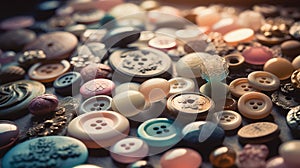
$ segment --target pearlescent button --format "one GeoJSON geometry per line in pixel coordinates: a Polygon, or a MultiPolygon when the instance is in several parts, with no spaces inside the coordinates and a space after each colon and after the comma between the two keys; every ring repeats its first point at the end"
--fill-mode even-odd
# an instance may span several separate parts
{"type": "Polygon", "coordinates": [[[249,82],[247,78],[239,78],[234,80],[229,84],[229,88],[232,95],[236,97],[239,97],[246,93],[255,91],[259,91],[253,87],[249,82]]]}
{"type": "Polygon", "coordinates": [[[99,96],[95,96],[91,97],[83,102],[80,107],[80,113],[82,114],[95,111],[106,111],[111,109],[112,98],[108,96],[104,95],[97,95],[99,96]]]}
{"type": "Polygon", "coordinates": [[[239,43],[246,42],[250,42],[254,37],[254,31],[252,29],[248,28],[241,28],[229,32],[224,35],[223,38],[228,45],[236,46],[239,43]]]}
{"type": "Polygon", "coordinates": [[[144,95],[146,100],[150,102],[154,102],[159,101],[165,98],[169,94],[170,88],[170,84],[166,79],[160,78],[151,78],[153,79],[149,79],[141,84],[139,88],[139,91],[144,95]]]}
{"type": "Polygon", "coordinates": [[[254,71],[248,75],[248,82],[254,87],[259,90],[266,91],[272,91],[278,89],[280,85],[280,81],[278,78],[278,77],[271,73],[264,71],[254,71]]]}
{"type": "Polygon", "coordinates": [[[227,167],[231,167],[235,164],[236,158],[236,152],[231,148],[224,146],[216,149],[211,153],[209,157],[210,163],[211,163],[216,167],[220,168],[227,167]]]}
{"type": "Polygon", "coordinates": [[[128,135],[130,126],[129,127],[129,122],[125,117],[118,113],[113,111],[98,111],[96,112],[92,112],[83,114],[77,117],[70,122],[68,126],[68,136],[70,136],[80,140],[89,148],[102,148],[111,146],[128,135]]]}
{"type": "Polygon", "coordinates": [[[103,95],[101,94],[107,95],[111,95],[111,94],[115,87],[115,85],[113,81],[106,79],[93,79],[95,80],[91,80],[85,83],[80,87],[80,91],[81,95],[85,98],[88,98],[97,95],[103,95]]]}
{"type": "Polygon", "coordinates": [[[162,168],[183,168],[181,167],[188,168],[197,168],[201,166],[202,164],[202,158],[200,154],[196,151],[192,149],[186,148],[174,148],[176,149],[172,149],[163,154],[160,160],[160,164],[162,168]]]}
{"type": "Polygon", "coordinates": [[[233,130],[239,127],[242,123],[242,118],[240,114],[234,111],[229,110],[226,110],[222,111],[214,113],[214,118],[220,127],[221,127],[225,130],[233,130]]]}
{"type": "Polygon", "coordinates": [[[255,47],[250,47],[246,49],[242,52],[243,57],[245,58],[245,62],[250,63],[248,64],[258,65],[262,65],[266,63],[269,59],[273,58],[273,54],[271,50],[269,48],[262,46],[259,46],[255,47]]]}
{"type": "Polygon", "coordinates": [[[117,142],[112,146],[110,148],[110,154],[113,159],[121,163],[131,163],[139,160],[147,156],[149,151],[149,148],[147,144],[142,140],[138,138],[130,137],[131,138],[126,138],[121,140],[117,142]]]}
{"type": "Polygon", "coordinates": [[[131,82],[125,82],[127,83],[123,83],[117,86],[116,87],[114,91],[115,96],[116,95],[123,92],[131,90],[138,91],[140,86],[140,85],[139,83],[131,82]]]}
{"type": "Polygon", "coordinates": [[[195,84],[193,80],[187,78],[181,77],[175,77],[177,78],[173,78],[168,81],[170,83],[170,87],[169,96],[179,93],[188,92],[193,92],[195,89],[195,84]]]}
{"type": "Polygon", "coordinates": [[[296,168],[300,166],[300,162],[299,159],[300,152],[299,147],[300,149],[300,140],[291,140],[286,142],[285,142],[280,145],[279,149],[279,153],[282,158],[283,158],[285,163],[288,168],[296,168]]]}
{"type": "Polygon", "coordinates": [[[5,151],[15,144],[19,137],[19,128],[17,124],[11,121],[5,120],[0,120],[0,140],[1,138],[0,147],[0,153],[4,152],[5,151]]]}
{"type": "Polygon", "coordinates": [[[289,78],[292,74],[294,70],[292,63],[288,60],[287,59],[278,57],[279,58],[273,58],[267,61],[264,65],[263,70],[271,73],[277,76],[280,80],[284,80],[289,78]]]}
{"type": "Polygon", "coordinates": [[[284,159],[282,157],[278,156],[274,157],[273,157],[268,160],[266,164],[266,168],[287,168],[284,162],[284,159]]]}
{"type": "Polygon", "coordinates": [[[295,57],[292,62],[292,64],[294,68],[295,69],[299,69],[300,67],[300,55],[296,57],[295,57]]]}

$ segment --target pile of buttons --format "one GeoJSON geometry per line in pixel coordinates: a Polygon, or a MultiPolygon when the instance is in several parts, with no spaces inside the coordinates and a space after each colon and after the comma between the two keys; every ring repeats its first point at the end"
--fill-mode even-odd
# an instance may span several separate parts
{"type": "Polygon", "coordinates": [[[0,21],[0,143],[1,168],[30,167],[74,167],[78,168],[99,167],[126,167],[130,168],[147,167],[180,168],[216,167],[263,168],[300,168],[299,156],[300,116],[300,9],[268,5],[255,5],[247,9],[219,4],[187,8],[164,5],[157,1],[149,0],[140,3],[117,0],[80,0],[52,1],[39,2],[31,16],[14,16],[0,21]]]}

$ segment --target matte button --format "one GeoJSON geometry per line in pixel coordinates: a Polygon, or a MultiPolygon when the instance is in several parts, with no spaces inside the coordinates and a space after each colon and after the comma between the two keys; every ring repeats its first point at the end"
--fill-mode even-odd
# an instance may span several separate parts
{"type": "Polygon", "coordinates": [[[8,51],[6,50],[20,51],[22,50],[24,46],[32,42],[36,39],[36,35],[33,31],[25,29],[20,29],[16,30],[11,30],[1,34],[0,37],[0,48],[3,50],[8,51]]]}
{"type": "Polygon", "coordinates": [[[3,20],[0,24],[0,28],[6,30],[13,30],[29,27],[33,25],[35,21],[33,17],[31,16],[13,16],[15,17],[11,17],[3,20]]]}
{"type": "Polygon", "coordinates": [[[140,85],[139,83],[131,82],[125,82],[127,83],[123,83],[117,86],[116,87],[114,91],[114,95],[116,95],[123,92],[131,90],[138,91],[140,86],[140,85]]]}
{"type": "Polygon", "coordinates": [[[144,122],[138,127],[137,132],[138,137],[139,137],[146,142],[150,146],[158,147],[162,147],[173,146],[174,145],[180,141],[180,134],[179,129],[173,122],[173,121],[166,118],[154,118],[156,119],[151,119],[144,122]]]}
{"type": "Polygon", "coordinates": [[[291,76],[291,81],[294,86],[299,89],[300,89],[300,69],[296,70],[295,70],[291,76]]]}
{"type": "Polygon", "coordinates": [[[262,65],[266,63],[269,59],[273,58],[273,54],[271,50],[267,47],[266,47],[260,46],[262,47],[250,47],[245,49],[242,53],[243,57],[245,58],[245,62],[250,63],[248,64],[258,65],[262,65]]]}
{"type": "Polygon", "coordinates": [[[146,100],[152,103],[153,102],[159,101],[165,98],[169,94],[170,88],[170,84],[166,79],[160,78],[153,78],[145,81],[140,85],[139,90],[145,97],[146,100]]]}
{"type": "Polygon", "coordinates": [[[254,87],[259,90],[266,91],[272,91],[278,89],[280,85],[280,81],[278,78],[278,77],[271,73],[264,71],[254,71],[248,75],[248,82],[254,87]]]}
{"type": "Polygon", "coordinates": [[[274,157],[273,157],[268,160],[266,164],[266,168],[287,168],[284,162],[284,159],[282,157],[278,156],[274,157]]]}
{"type": "Polygon", "coordinates": [[[269,150],[266,145],[259,144],[257,145],[248,144],[244,146],[243,150],[238,153],[237,163],[238,167],[244,167],[242,168],[250,167],[257,168],[261,167],[265,167],[266,161],[264,160],[268,157],[269,151],[269,150]]]}
{"type": "Polygon", "coordinates": [[[283,54],[284,55],[288,57],[293,58],[299,55],[300,55],[300,42],[296,40],[288,40],[290,41],[286,41],[282,43],[280,47],[281,47],[281,50],[283,54]]]}
{"type": "Polygon", "coordinates": [[[288,168],[295,168],[299,167],[300,163],[298,156],[300,155],[299,149],[300,145],[300,141],[298,140],[292,140],[285,142],[280,145],[279,148],[279,153],[282,158],[283,158],[285,163],[288,168]]]}
{"type": "Polygon", "coordinates": [[[233,130],[239,127],[242,123],[242,118],[240,114],[234,111],[229,110],[225,110],[225,111],[216,112],[214,115],[215,118],[214,119],[218,122],[219,126],[223,128],[225,130],[233,130]]]}
{"type": "Polygon", "coordinates": [[[263,70],[271,73],[277,76],[280,80],[284,80],[289,78],[293,72],[294,70],[292,63],[288,60],[284,58],[279,58],[273,58],[267,61],[264,65],[263,70]]]}
{"type": "Polygon", "coordinates": [[[72,137],[76,138],[80,140],[89,148],[102,148],[111,146],[128,135],[130,126],[129,127],[129,122],[125,117],[120,114],[116,112],[110,111],[100,111],[98,112],[92,112],[83,114],[79,116],[72,120],[68,126],[68,135],[72,137]]]}
{"type": "Polygon", "coordinates": [[[55,110],[58,106],[59,101],[57,97],[55,95],[51,94],[43,94],[43,95],[35,97],[36,98],[32,99],[28,105],[28,110],[29,110],[31,114],[38,116],[44,116],[50,114],[50,113],[55,111],[55,110]]]}
{"type": "Polygon", "coordinates": [[[76,95],[79,91],[80,86],[82,82],[82,79],[80,73],[76,72],[69,72],[60,76],[54,81],[53,86],[55,90],[55,92],[59,94],[64,96],[71,95],[76,95]]]}
{"type": "Polygon", "coordinates": [[[246,93],[255,91],[259,91],[253,87],[249,82],[247,78],[239,78],[234,80],[229,84],[229,88],[232,95],[236,97],[239,97],[245,94],[246,93]]]}
{"type": "Polygon", "coordinates": [[[161,50],[163,50],[163,51],[172,49],[176,48],[177,45],[176,40],[176,39],[171,37],[165,36],[157,36],[155,37],[150,40],[149,39],[148,45],[151,47],[161,50]]]}
{"type": "Polygon", "coordinates": [[[8,149],[13,146],[18,139],[19,137],[19,127],[14,122],[6,120],[0,120],[0,129],[1,127],[0,136],[1,140],[0,145],[0,151],[1,153],[6,151],[8,149]]]}
{"type": "Polygon", "coordinates": [[[242,68],[243,63],[245,62],[245,59],[241,54],[237,53],[233,53],[235,54],[231,54],[224,56],[224,58],[227,63],[229,67],[229,69],[233,70],[237,70],[241,68],[242,68]]]}
{"type": "Polygon", "coordinates": [[[99,96],[95,96],[91,97],[83,102],[80,107],[80,113],[82,114],[95,111],[106,111],[111,109],[112,98],[108,96],[104,95],[97,95],[99,96]]]}
{"type": "Polygon", "coordinates": [[[223,38],[228,45],[236,46],[239,43],[246,42],[250,42],[254,37],[254,31],[252,29],[246,28],[241,28],[229,32],[224,35],[223,38]]]}
{"type": "Polygon", "coordinates": [[[211,153],[209,157],[210,163],[211,163],[216,167],[220,167],[218,168],[225,167],[230,167],[234,166],[236,159],[236,152],[231,148],[224,146],[216,149],[211,153]]]}
{"type": "Polygon", "coordinates": [[[300,55],[298,56],[297,57],[293,59],[292,64],[294,68],[295,69],[299,69],[300,67],[300,55]]]}
{"type": "Polygon", "coordinates": [[[193,92],[195,89],[195,84],[193,80],[187,78],[181,77],[177,77],[173,78],[167,81],[170,83],[170,87],[169,96],[179,93],[189,92],[193,92]]]}
{"type": "Polygon", "coordinates": [[[131,163],[139,160],[147,156],[149,151],[149,148],[147,144],[142,140],[138,138],[130,137],[131,138],[126,138],[121,140],[117,142],[112,146],[110,148],[110,154],[113,159],[121,163],[131,163]]]}
{"type": "Polygon", "coordinates": [[[105,95],[111,95],[112,92],[115,87],[115,85],[113,81],[106,79],[95,79],[90,81],[89,81],[83,84],[80,88],[80,92],[83,97],[86,98],[92,97],[92,96],[104,94],[105,95]]]}

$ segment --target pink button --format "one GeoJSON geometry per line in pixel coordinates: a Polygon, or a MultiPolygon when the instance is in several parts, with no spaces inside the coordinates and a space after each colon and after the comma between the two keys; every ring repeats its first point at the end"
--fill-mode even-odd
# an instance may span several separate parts
{"type": "Polygon", "coordinates": [[[103,95],[101,94],[107,95],[111,95],[112,90],[115,88],[115,85],[113,81],[106,79],[96,79],[89,81],[82,85],[80,89],[80,91],[81,95],[85,98],[87,98],[98,95],[103,95]]]}
{"type": "Polygon", "coordinates": [[[262,46],[263,47],[251,47],[247,49],[245,49],[242,53],[242,54],[244,57],[246,62],[250,64],[258,65],[262,65],[270,59],[273,58],[273,55],[270,49],[262,46]]]}

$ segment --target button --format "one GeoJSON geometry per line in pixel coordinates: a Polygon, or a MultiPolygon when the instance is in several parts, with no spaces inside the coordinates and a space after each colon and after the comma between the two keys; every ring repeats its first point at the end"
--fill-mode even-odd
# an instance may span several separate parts
{"type": "Polygon", "coordinates": [[[295,58],[296,56],[300,55],[300,42],[296,40],[289,40],[284,42],[280,45],[282,53],[283,53],[283,55],[291,58],[295,58]]]}
{"type": "Polygon", "coordinates": [[[85,83],[80,87],[80,91],[81,95],[85,98],[88,98],[97,95],[103,95],[101,94],[107,95],[111,95],[112,92],[115,87],[115,85],[113,81],[106,79],[94,79],[85,83]]]}
{"type": "Polygon", "coordinates": [[[72,25],[65,27],[65,31],[73,34],[77,37],[81,37],[83,33],[87,30],[87,26],[83,24],[75,24],[73,25],[72,25]]]}
{"type": "Polygon", "coordinates": [[[300,39],[300,22],[296,22],[290,27],[289,32],[294,38],[299,39],[300,39]]]}
{"type": "Polygon", "coordinates": [[[202,158],[200,154],[196,151],[192,149],[186,148],[177,148],[169,150],[167,152],[163,154],[160,160],[160,164],[162,168],[179,168],[183,167],[188,168],[197,168],[201,166],[202,164],[202,158]]]}
{"type": "Polygon", "coordinates": [[[97,95],[99,96],[94,96],[89,98],[82,103],[80,107],[80,113],[82,114],[91,112],[96,111],[106,111],[111,109],[112,98],[108,96],[104,95],[97,95]]]}
{"type": "Polygon", "coordinates": [[[147,156],[149,151],[149,148],[147,144],[142,140],[138,138],[130,137],[131,138],[126,138],[121,140],[117,142],[112,146],[110,148],[110,154],[113,159],[121,163],[131,163],[139,160],[147,156]]]}
{"type": "Polygon", "coordinates": [[[177,61],[182,57],[187,54],[186,53],[185,51],[184,51],[182,46],[177,47],[176,49],[172,49],[167,52],[167,53],[169,56],[173,61],[177,61]]]}
{"type": "Polygon", "coordinates": [[[300,131],[300,106],[298,106],[291,108],[291,109],[288,113],[286,117],[286,120],[287,124],[292,131],[296,133],[299,131],[300,131]]]}
{"type": "Polygon", "coordinates": [[[234,166],[236,158],[236,152],[231,148],[224,146],[216,149],[211,153],[209,157],[210,163],[211,163],[216,167],[230,167],[234,166]]]}
{"type": "Polygon", "coordinates": [[[116,87],[114,91],[115,94],[113,95],[116,95],[123,92],[131,90],[138,91],[140,86],[140,85],[139,83],[131,82],[125,82],[127,83],[123,83],[117,86],[116,87]]]}
{"type": "Polygon", "coordinates": [[[213,97],[215,99],[223,99],[223,97],[226,97],[229,93],[229,87],[226,83],[215,81],[211,82],[208,82],[202,85],[199,90],[200,92],[210,97],[211,98],[213,97]]]}
{"type": "Polygon", "coordinates": [[[237,19],[234,17],[233,16],[229,17],[223,18],[216,23],[212,26],[212,32],[217,32],[223,34],[225,34],[236,29],[242,28],[241,27],[241,26],[237,24],[237,19]]]}
{"type": "Polygon", "coordinates": [[[72,120],[68,126],[68,136],[70,136],[80,140],[89,148],[103,148],[111,146],[128,135],[130,127],[129,122],[125,117],[120,114],[116,112],[110,111],[101,111],[99,112],[92,112],[83,114],[79,116],[72,120]]]}
{"type": "Polygon", "coordinates": [[[300,89],[300,69],[296,70],[295,70],[291,76],[291,81],[294,86],[299,89],[300,89]]]}
{"type": "Polygon", "coordinates": [[[45,52],[47,61],[48,60],[60,60],[68,58],[75,48],[76,46],[77,48],[78,41],[75,35],[72,34],[68,32],[64,32],[58,31],[57,32],[53,32],[44,34],[39,36],[35,41],[25,46],[24,50],[33,50],[37,49],[42,50],[45,52]]]}
{"type": "Polygon", "coordinates": [[[258,12],[250,10],[246,10],[242,12],[241,12],[238,17],[238,24],[244,27],[250,28],[251,29],[255,31],[259,30],[260,26],[261,27],[265,20],[265,18],[258,12]]]}
{"type": "MultiPolygon", "coordinates": [[[[140,160],[138,161],[137,161],[127,166],[127,168],[154,168],[148,161],[144,160],[140,160]]],[[[148,1],[143,1],[146,2],[148,1]]]]}
{"type": "Polygon", "coordinates": [[[262,144],[255,145],[253,144],[248,144],[244,146],[243,150],[239,152],[237,160],[237,163],[238,167],[257,167],[255,168],[261,167],[265,167],[266,161],[265,161],[268,156],[269,152],[269,150],[267,146],[262,144]]]}
{"type": "Polygon", "coordinates": [[[101,10],[95,9],[89,9],[91,10],[77,11],[74,13],[73,13],[72,17],[77,23],[88,24],[92,24],[97,22],[101,20],[104,16],[105,12],[101,10]]]}
{"type": "Polygon", "coordinates": [[[272,98],[272,102],[273,102],[278,106],[283,108],[284,109],[290,109],[299,105],[300,105],[300,103],[295,100],[295,97],[291,97],[293,96],[290,94],[286,94],[281,91],[274,91],[276,92],[272,93],[271,98],[272,98]]]}
{"type": "Polygon", "coordinates": [[[32,42],[36,39],[36,35],[33,31],[25,29],[20,29],[16,30],[11,30],[1,34],[0,37],[0,48],[3,50],[8,51],[6,50],[20,51],[22,50],[24,46],[32,42]]]}
{"type": "Polygon", "coordinates": [[[146,103],[145,96],[140,92],[132,90],[131,90],[120,93],[114,96],[112,100],[112,108],[113,110],[118,112],[127,117],[130,117],[136,115],[143,110],[144,107],[146,103]]]}
{"type": "Polygon", "coordinates": [[[258,47],[260,46],[256,47],[250,47],[245,49],[242,53],[243,57],[245,58],[245,62],[250,63],[248,64],[258,65],[262,65],[266,63],[269,59],[273,58],[273,54],[271,50],[267,47],[262,46],[258,47]]]}
{"type": "Polygon", "coordinates": [[[279,146],[279,150],[278,150],[280,155],[284,160],[286,167],[290,168],[294,168],[299,167],[300,163],[298,156],[300,155],[299,151],[300,141],[298,140],[291,140],[283,143],[279,146]]]}
{"type": "Polygon", "coordinates": [[[292,62],[292,66],[293,64],[294,69],[300,69],[300,55],[296,57],[295,57],[292,62]]]}
{"type": "Polygon", "coordinates": [[[260,13],[266,18],[272,17],[276,17],[276,16],[280,15],[280,12],[278,7],[273,5],[265,4],[258,4],[260,5],[255,5],[253,6],[253,10],[260,13]]]}
{"type": "Polygon", "coordinates": [[[253,87],[249,82],[247,78],[239,78],[234,80],[229,84],[229,88],[232,95],[236,97],[239,97],[245,94],[246,93],[247,93],[255,91],[259,91],[253,87]]]}
{"type": "Polygon", "coordinates": [[[140,36],[138,41],[146,44],[148,43],[148,41],[155,37],[155,33],[152,31],[141,31],[140,36]]]}
{"type": "Polygon", "coordinates": [[[46,137],[41,137],[29,140],[24,142],[17,145],[4,155],[2,162],[2,167],[30,167],[33,165],[39,167],[51,167],[55,168],[64,167],[71,167],[82,164],[86,162],[88,158],[88,151],[84,144],[80,141],[76,139],[70,137],[60,136],[50,136],[46,137]],[[30,163],[28,160],[30,157],[30,163]]]}
{"type": "Polygon", "coordinates": [[[69,96],[78,94],[78,89],[79,89],[82,82],[82,79],[80,73],[76,72],[69,72],[60,76],[54,81],[53,86],[55,90],[55,92],[61,95],[65,96],[69,95],[69,96]]]}
{"type": "Polygon", "coordinates": [[[242,118],[240,114],[234,111],[229,110],[225,110],[223,111],[222,111],[214,113],[214,118],[221,128],[222,128],[226,131],[229,130],[233,130],[239,127],[242,123],[242,118]]]}
{"type": "Polygon", "coordinates": [[[175,32],[176,38],[182,41],[186,42],[198,39],[200,37],[201,33],[202,32],[198,29],[181,29],[179,30],[178,30],[175,32]]]}
{"type": "Polygon", "coordinates": [[[205,9],[197,11],[197,15],[196,20],[197,25],[203,27],[201,26],[206,26],[211,28],[211,27],[221,19],[221,14],[219,12],[212,8],[208,8],[206,9],[205,9]]]}
{"type": "Polygon", "coordinates": [[[235,46],[239,43],[245,42],[249,42],[253,40],[254,36],[254,31],[252,29],[248,28],[241,28],[229,32],[224,35],[223,38],[228,45],[235,46]]]}
{"type": "Polygon", "coordinates": [[[267,61],[264,65],[263,70],[271,73],[277,76],[280,80],[284,80],[289,78],[290,77],[294,70],[293,65],[292,66],[291,62],[284,58],[279,58],[279,57],[277,58],[273,58],[267,61]]]}
{"type": "Polygon", "coordinates": [[[68,61],[64,60],[62,60],[62,61],[54,63],[44,63],[46,64],[41,63],[37,63],[30,67],[29,71],[28,69],[28,74],[31,79],[41,82],[45,83],[52,82],[58,77],[63,74],[67,72],[70,68],[70,64],[68,61]]]}
{"type": "Polygon", "coordinates": [[[227,97],[225,100],[225,103],[223,107],[224,110],[229,110],[236,111],[237,109],[237,101],[235,99],[227,97]]]}
{"type": "Polygon", "coordinates": [[[155,37],[150,40],[149,39],[148,45],[153,48],[165,51],[168,50],[173,49],[177,47],[177,44],[176,39],[171,37],[160,35],[155,37]]]}
{"type": "Polygon", "coordinates": [[[139,90],[145,97],[146,100],[152,103],[152,102],[156,102],[161,100],[165,98],[169,94],[170,88],[170,84],[166,79],[160,78],[153,78],[145,81],[140,85],[139,90]]]}
{"type": "Polygon", "coordinates": [[[158,9],[160,7],[160,3],[156,1],[152,0],[148,0],[144,1],[140,3],[140,7],[146,11],[150,11],[156,9],[158,9]]]}
{"type": "Polygon", "coordinates": [[[195,89],[195,85],[194,81],[188,78],[180,77],[177,77],[173,78],[167,81],[170,83],[170,87],[169,96],[180,93],[189,92],[193,92],[195,89]]]}
{"type": "Polygon", "coordinates": [[[250,124],[246,125],[240,129],[239,128],[238,134],[237,132],[240,141],[244,143],[255,143],[255,144],[259,143],[263,143],[268,142],[278,137],[278,136],[280,132],[278,125],[274,123],[268,122],[257,122],[250,124]]]}
{"type": "Polygon", "coordinates": [[[1,78],[0,83],[2,84],[12,82],[19,80],[24,79],[24,78],[26,74],[25,70],[21,67],[13,65],[9,66],[8,66],[4,68],[0,71],[0,80],[1,78]]]}
{"type": "Polygon", "coordinates": [[[47,27],[45,28],[49,31],[55,31],[64,30],[67,26],[74,25],[75,23],[75,22],[72,18],[71,16],[53,16],[47,20],[46,23],[47,27]]]}
{"type": "Polygon", "coordinates": [[[284,159],[283,158],[279,156],[276,156],[271,158],[267,161],[266,166],[266,168],[287,168],[284,162],[284,159]]]}
{"type": "Polygon", "coordinates": [[[205,52],[207,47],[208,47],[208,43],[204,40],[191,40],[193,41],[189,41],[184,44],[184,51],[189,54],[191,53],[198,52],[205,52]]]}
{"type": "Polygon", "coordinates": [[[172,146],[179,142],[180,140],[180,134],[179,129],[173,122],[173,121],[166,118],[153,118],[155,119],[150,119],[144,122],[138,127],[137,132],[138,137],[145,141],[149,146],[158,147],[167,147],[172,146]]]}
{"type": "Polygon", "coordinates": [[[8,30],[14,30],[18,29],[25,28],[29,27],[33,25],[35,21],[33,17],[31,16],[13,16],[15,17],[11,17],[6,19],[2,21],[1,20],[0,27],[1,29],[8,30]]]}
{"type": "Polygon", "coordinates": [[[18,61],[19,65],[24,68],[27,69],[31,66],[39,62],[45,61],[46,57],[45,53],[41,50],[29,50],[24,52],[20,54],[19,53],[18,61]]]}
{"type": "Polygon", "coordinates": [[[231,54],[224,56],[224,58],[228,65],[230,70],[237,70],[242,68],[244,66],[242,66],[245,61],[245,58],[239,53],[234,53],[232,54],[231,54]]]}
{"type": "Polygon", "coordinates": [[[264,71],[254,71],[248,75],[248,82],[254,87],[259,90],[266,91],[272,91],[278,89],[280,85],[280,81],[277,76],[276,76],[271,73],[264,71]]]}
{"type": "Polygon", "coordinates": [[[29,110],[31,114],[38,116],[44,116],[51,113],[52,112],[57,108],[59,102],[57,97],[55,95],[51,94],[44,94],[39,96],[38,96],[31,100],[29,104],[28,105],[28,110],[29,110]]]}
{"type": "Polygon", "coordinates": [[[203,64],[203,60],[197,55],[199,54],[193,54],[193,53],[184,56],[178,60],[179,61],[175,63],[176,71],[178,74],[178,76],[189,78],[196,78],[201,77],[201,66],[198,66],[202,64],[203,64]]]}
{"type": "Polygon", "coordinates": [[[0,48],[0,63],[3,64],[10,63],[14,61],[16,57],[16,53],[13,51],[9,51],[3,52],[0,48]]]}
{"type": "Polygon", "coordinates": [[[125,12],[126,14],[126,15],[130,16],[131,15],[137,17],[143,17],[141,16],[137,16],[135,15],[140,15],[143,11],[140,6],[137,5],[133,3],[122,3],[120,4],[119,4],[115,6],[109,10],[109,13],[116,18],[120,18],[124,17],[125,12]]]}
{"type": "Polygon", "coordinates": [[[1,127],[0,136],[1,140],[0,145],[0,152],[3,153],[15,144],[19,137],[19,127],[14,122],[6,120],[0,120],[0,129],[1,127]]]}

